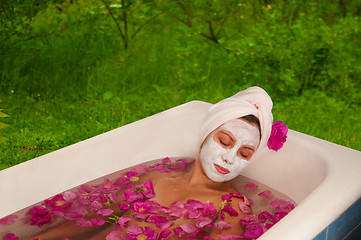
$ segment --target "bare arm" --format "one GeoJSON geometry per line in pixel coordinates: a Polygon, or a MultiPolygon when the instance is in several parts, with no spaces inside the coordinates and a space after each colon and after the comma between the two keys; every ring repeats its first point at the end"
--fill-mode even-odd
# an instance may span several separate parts
{"type": "MultiPolygon", "coordinates": [[[[93,218],[103,218],[107,222],[101,226],[96,226],[82,227],[77,224],[77,220],[65,221],[65,222],[50,228],[46,229],[35,236],[27,239],[32,240],[32,239],[45,240],[57,240],[65,238],[68,238],[72,240],[83,239],[89,239],[98,232],[103,231],[109,228],[114,225],[107,221],[109,217],[102,217],[95,213],[91,212],[84,216],[82,219],[86,219],[89,220],[93,218]]],[[[114,210],[114,215],[121,216],[126,212],[119,210],[117,204],[113,204],[109,207],[114,210]]]]}
{"type": "Polygon", "coordinates": [[[37,235],[27,239],[32,240],[32,239],[45,240],[57,240],[65,238],[68,238],[72,240],[90,239],[88,238],[93,235],[97,232],[110,227],[110,224],[107,224],[107,223],[102,226],[80,227],[76,225],[76,221],[68,221],[52,228],[46,230],[37,235]]]}

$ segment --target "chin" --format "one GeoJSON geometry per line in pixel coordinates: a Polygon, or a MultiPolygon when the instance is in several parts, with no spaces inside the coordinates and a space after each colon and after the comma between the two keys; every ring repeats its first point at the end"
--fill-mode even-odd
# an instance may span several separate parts
{"type": "Polygon", "coordinates": [[[234,176],[230,175],[231,176],[221,175],[223,176],[214,175],[216,176],[212,175],[212,176],[207,175],[208,178],[215,182],[227,182],[232,180],[233,179],[239,175],[234,176]]]}

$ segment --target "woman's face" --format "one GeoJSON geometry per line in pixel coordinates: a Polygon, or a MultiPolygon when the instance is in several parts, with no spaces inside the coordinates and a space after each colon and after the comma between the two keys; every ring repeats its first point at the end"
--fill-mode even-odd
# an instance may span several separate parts
{"type": "Polygon", "coordinates": [[[239,175],[252,157],[258,146],[260,139],[260,135],[258,127],[247,122],[241,119],[233,119],[223,124],[209,135],[202,146],[200,153],[200,159],[202,167],[207,177],[216,182],[222,182],[231,180],[239,175]]]}

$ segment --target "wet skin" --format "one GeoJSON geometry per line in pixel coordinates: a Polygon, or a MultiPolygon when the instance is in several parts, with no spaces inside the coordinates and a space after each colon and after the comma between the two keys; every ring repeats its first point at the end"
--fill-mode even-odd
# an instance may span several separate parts
{"type": "MultiPolygon", "coordinates": [[[[184,202],[191,199],[200,201],[204,203],[208,201],[212,202],[217,209],[222,201],[220,196],[231,193],[236,193],[237,191],[229,181],[220,182],[216,182],[207,177],[202,167],[200,160],[198,158],[193,165],[184,170],[173,171],[168,173],[161,172],[153,170],[141,176],[138,185],[141,185],[150,180],[152,181],[156,197],[150,200],[156,201],[163,206],[168,206],[177,201],[184,202]]],[[[105,239],[108,233],[113,230],[117,226],[108,224],[98,227],[86,227],[80,228],[75,225],[75,221],[70,221],[45,231],[32,239],[37,237],[41,240],[61,239],[67,237],[72,240],[81,239],[105,239]]],[[[237,145],[238,138],[230,131],[218,128],[214,131],[213,140],[220,146],[225,149],[232,149],[236,147],[237,156],[248,161],[252,158],[257,146],[244,144],[237,145]]],[[[238,205],[244,199],[236,198],[232,198],[231,207],[238,211],[239,217],[231,217],[226,212],[226,219],[232,226],[232,228],[219,231],[208,229],[208,235],[218,240],[220,236],[229,234],[240,235],[244,232],[239,220],[243,218],[243,213],[239,210],[238,205]]],[[[214,163],[213,167],[222,175],[227,175],[229,170],[214,163]]],[[[181,218],[174,221],[174,225],[169,228],[172,229],[184,223],[191,223],[190,220],[185,220],[181,218]]],[[[147,226],[154,229],[154,225],[143,222],[141,223],[134,220],[133,223],[143,227],[147,226]]],[[[127,214],[131,215],[131,213],[126,213],[118,210],[117,204],[111,205],[118,215],[127,214]]],[[[118,191],[117,198],[121,204],[121,197],[122,191],[118,191]]],[[[182,239],[176,236],[172,236],[168,239],[182,239]]],[[[227,158],[222,161],[229,161],[227,158]]],[[[132,225],[132,222],[127,223],[132,225]]],[[[91,216],[86,217],[91,218],[91,216]]]]}

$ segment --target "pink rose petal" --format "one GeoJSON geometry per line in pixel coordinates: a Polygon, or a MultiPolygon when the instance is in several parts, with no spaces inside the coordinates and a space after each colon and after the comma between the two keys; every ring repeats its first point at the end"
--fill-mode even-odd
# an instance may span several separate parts
{"type": "Polygon", "coordinates": [[[248,225],[253,223],[258,220],[258,217],[254,215],[247,215],[242,219],[241,218],[240,222],[245,225],[248,225]]]}
{"type": "Polygon", "coordinates": [[[87,227],[92,226],[92,222],[89,220],[85,219],[81,219],[77,221],[76,224],[77,225],[81,227],[87,227]]]}
{"type": "Polygon", "coordinates": [[[271,149],[275,151],[278,151],[283,145],[286,141],[288,131],[288,127],[281,121],[277,121],[273,123],[271,132],[270,137],[267,143],[269,149],[271,149]]]}
{"type": "Polygon", "coordinates": [[[118,204],[120,210],[125,210],[125,211],[129,209],[130,206],[128,204],[122,203],[123,204],[118,204]]]}
{"type": "Polygon", "coordinates": [[[181,227],[177,227],[173,229],[174,233],[179,237],[180,237],[186,234],[186,233],[181,227]]]}
{"type": "Polygon", "coordinates": [[[197,217],[196,226],[198,228],[209,227],[213,224],[213,220],[211,218],[207,217],[199,217],[198,219],[197,217]]]}
{"type": "Polygon", "coordinates": [[[257,189],[259,186],[251,182],[247,182],[245,186],[244,185],[244,189],[249,190],[257,189]]]}
{"type": "Polygon", "coordinates": [[[47,223],[49,223],[52,219],[52,215],[48,209],[44,206],[34,206],[28,211],[27,215],[30,216],[30,225],[37,225],[41,227],[42,226],[47,223]]]}
{"type": "Polygon", "coordinates": [[[122,240],[123,238],[119,236],[122,232],[122,230],[121,229],[117,229],[113,231],[112,231],[106,236],[106,240],[122,240]]]}
{"type": "Polygon", "coordinates": [[[133,215],[133,218],[137,221],[145,221],[149,216],[149,214],[137,213],[133,215]]]}
{"type": "Polygon", "coordinates": [[[295,205],[290,202],[282,199],[276,198],[270,204],[271,206],[281,212],[287,212],[287,213],[294,209],[295,205]]]}
{"type": "Polygon", "coordinates": [[[268,190],[267,190],[265,191],[264,191],[258,194],[259,196],[265,198],[269,198],[273,196],[272,192],[268,190]]]}
{"type": "Polygon", "coordinates": [[[239,209],[240,209],[242,213],[246,214],[251,213],[251,207],[244,202],[240,202],[239,205],[239,209]]]}
{"type": "Polygon", "coordinates": [[[100,218],[94,218],[92,219],[91,220],[92,226],[100,226],[104,224],[105,222],[106,221],[100,218]]]}
{"type": "Polygon", "coordinates": [[[229,213],[231,217],[232,216],[238,216],[239,215],[237,211],[228,205],[226,205],[223,210],[229,213]]]}
{"type": "Polygon", "coordinates": [[[218,216],[218,212],[216,208],[212,202],[206,202],[203,206],[202,216],[206,217],[210,217],[212,219],[216,219],[218,216]]]}
{"type": "Polygon", "coordinates": [[[18,240],[19,238],[13,233],[7,233],[3,238],[3,240],[18,240]]]}
{"type": "Polygon", "coordinates": [[[58,194],[51,199],[45,200],[45,204],[46,203],[50,206],[53,211],[65,212],[65,211],[69,210],[72,204],[72,202],[66,202],[62,195],[60,194],[58,194]]]}
{"type": "Polygon", "coordinates": [[[133,211],[140,213],[155,213],[155,211],[150,203],[146,202],[136,202],[134,203],[133,203],[131,207],[133,211]]]}
{"type": "Polygon", "coordinates": [[[249,206],[253,206],[253,200],[249,198],[245,197],[244,198],[244,202],[249,206]]]}
{"type": "Polygon", "coordinates": [[[203,207],[203,203],[197,200],[188,200],[186,204],[185,203],[185,208],[188,210],[193,210],[191,211],[202,209],[203,207]]]}
{"type": "Polygon", "coordinates": [[[225,229],[231,228],[232,227],[227,221],[221,220],[217,220],[214,224],[214,228],[219,231],[221,231],[225,229]]]}
{"type": "Polygon", "coordinates": [[[111,215],[114,211],[115,210],[107,209],[100,209],[102,210],[98,210],[96,213],[99,215],[103,216],[107,216],[111,215]]]}
{"type": "Polygon", "coordinates": [[[17,218],[18,220],[18,216],[16,215],[10,215],[1,219],[0,220],[0,225],[10,225],[14,223],[17,218]]]}
{"type": "Polygon", "coordinates": [[[122,229],[126,227],[125,224],[130,221],[131,221],[131,218],[127,217],[129,216],[124,215],[120,217],[117,221],[117,225],[122,229]]]}
{"type": "Polygon", "coordinates": [[[270,219],[271,222],[275,224],[276,223],[279,221],[289,213],[285,212],[276,212],[270,219]]]}
{"type": "Polygon", "coordinates": [[[265,224],[265,229],[267,230],[271,228],[274,224],[265,224]]]}
{"type": "Polygon", "coordinates": [[[199,230],[194,226],[190,224],[184,224],[180,225],[180,226],[184,232],[194,234],[198,233],[199,230]]]}
{"type": "Polygon", "coordinates": [[[79,207],[70,209],[69,211],[65,213],[63,217],[67,220],[74,220],[79,219],[85,216],[88,212],[88,209],[87,211],[86,207],[81,206],[79,207]]]}
{"type": "Polygon", "coordinates": [[[148,217],[146,221],[155,224],[157,228],[162,229],[164,229],[168,227],[173,224],[168,220],[168,219],[163,216],[157,214],[153,214],[148,217]]]}
{"type": "Polygon", "coordinates": [[[264,231],[262,227],[263,226],[261,226],[257,224],[252,224],[254,225],[247,225],[245,228],[245,232],[243,236],[244,238],[249,239],[256,239],[262,235],[264,231]]]}
{"type": "Polygon", "coordinates": [[[170,231],[172,230],[166,229],[165,229],[161,231],[159,235],[159,240],[166,239],[170,236],[172,232],[170,231]]]}
{"type": "Polygon", "coordinates": [[[126,230],[127,234],[130,235],[134,235],[136,236],[142,233],[143,233],[143,232],[142,228],[136,225],[133,225],[129,226],[126,230]]]}
{"type": "Polygon", "coordinates": [[[148,227],[145,227],[145,231],[144,229],[143,233],[147,238],[145,239],[152,240],[156,240],[156,239],[158,235],[154,230],[148,227]]]}
{"type": "Polygon", "coordinates": [[[132,170],[138,174],[142,174],[150,170],[152,168],[149,166],[144,165],[141,165],[137,166],[132,170]]]}
{"type": "Polygon", "coordinates": [[[270,212],[264,211],[258,215],[258,220],[260,223],[264,223],[273,216],[269,213],[270,212]]]}
{"type": "Polygon", "coordinates": [[[69,191],[67,191],[63,193],[63,197],[65,201],[71,201],[75,200],[78,196],[75,192],[69,191]]]}

